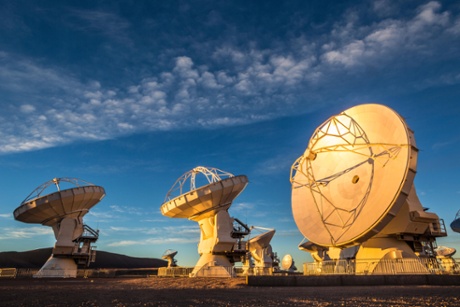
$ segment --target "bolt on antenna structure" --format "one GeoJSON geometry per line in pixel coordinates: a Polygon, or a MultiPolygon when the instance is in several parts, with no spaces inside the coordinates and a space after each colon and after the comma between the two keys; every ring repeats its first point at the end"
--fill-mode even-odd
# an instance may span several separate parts
{"type": "MultiPolygon", "coordinates": [[[[390,108],[379,104],[363,104],[351,108],[329,118],[315,130],[304,153],[294,163],[291,170],[292,198],[292,213],[298,228],[308,241],[298,247],[309,252],[318,264],[325,260],[355,259],[357,264],[355,273],[371,272],[384,273],[384,259],[406,259],[435,258],[436,238],[447,235],[443,221],[435,214],[422,207],[413,183],[416,172],[418,151],[416,145],[413,131],[409,129],[403,118],[390,108]]],[[[421,272],[426,271],[420,261],[415,264],[421,272]]],[[[407,273],[410,268],[398,268],[401,273],[407,273]]]]}
{"type": "Polygon", "coordinates": [[[14,212],[15,219],[25,223],[40,224],[52,227],[56,240],[51,256],[34,277],[40,278],[49,277],[63,278],[76,277],[78,265],[86,266],[95,261],[95,252],[90,245],[98,240],[99,233],[83,223],[83,216],[105,196],[104,188],[92,184],[83,180],[74,178],[55,178],[35,188],[14,212]],[[48,188],[56,187],[56,192],[46,193],[48,188]],[[62,189],[65,184],[74,187],[62,189]]]}
{"type": "Polygon", "coordinates": [[[168,192],[164,202],[160,207],[162,215],[174,218],[185,218],[198,222],[201,232],[198,248],[200,257],[189,277],[207,276],[222,277],[232,277],[233,257],[239,255],[240,251],[244,255],[247,250],[237,251],[234,247],[238,245],[238,238],[250,232],[234,233],[233,223],[238,220],[230,217],[228,210],[234,200],[244,189],[249,182],[245,175],[234,176],[233,174],[214,168],[198,166],[180,177],[168,192]]]}

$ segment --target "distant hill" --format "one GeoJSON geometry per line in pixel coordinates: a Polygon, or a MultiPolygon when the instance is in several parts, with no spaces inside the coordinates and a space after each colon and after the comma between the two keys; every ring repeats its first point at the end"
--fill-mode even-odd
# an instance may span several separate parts
{"type": "MultiPolygon", "coordinates": [[[[126,268],[130,269],[135,268],[155,268],[167,266],[167,261],[155,258],[140,258],[134,257],[102,251],[96,251],[96,261],[90,265],[90,268],[126,268]]],[[[12,267],[15,268],[41,268],[50,256],[52,252],[52,248],[44,248],[40,249],[22,252],[0,252],[0,268],[12,267]]]]}

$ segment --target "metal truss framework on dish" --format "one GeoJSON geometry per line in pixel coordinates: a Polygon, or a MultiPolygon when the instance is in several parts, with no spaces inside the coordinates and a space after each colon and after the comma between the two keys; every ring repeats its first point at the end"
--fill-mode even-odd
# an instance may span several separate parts
{"type": "MultiPolygon", "coordinates": [[[[418,151],[413,132],[407,126],[406,122],[394,111],[386,106],[375,104],[365,104],[356,106],[328,119],[316,129],[311,138],[305,153],[294,162],[291,172],[293,216],[299,229],[308,241],[300,243],[299,249],[310,252],[318,267],[329,261],[336,262],[348,260],[357,265],[353,268],[353,273],[360,274],[381,270],[385,260],[414,259],[418,270],[428,271],[421,259],[436,259],[436,238],[447,235],[443,221],[435,213],[427,212],[418,199],[413,182],[416,172],[418,151]]],[[[402,266],[399,273],[408,273],[409,269],[402,266]]]]}
{"type": "Polygon", "coordinates": [[[165,201],[161,206],[162,215],[174,218],[186,218],[198,222],[201,232],[198,247],[199,259],[189,277],[209,276],[218,277],[231,277],[235,275],[233,268],[235,262],[243,262],[247,272],[252,267],[261,274],[272,273],[274,254],[269,243],[275,233],[275,229],[270,229],[264,233],[246,241],[242,239],[250,235],[252,229],[236,218],[230,217],[228,210],[234,200],[244,189],[248,183],[247,177],[243,175],[234,176],[233,174],[214,168],[208,168],[199,166],[181,176],[166,195],[165,201]]]}
{"type": "Polygon", "coordinates": [[[14,212],[15,219],[21,222],[39,224],[52,227],[56,240],[51,256],[48,260],[34,277],[56,277],[61,278],[76,277],[78,265],[86,267],[95,260],[95,252],[90,245],[98,240],[99,233],[83,223],[83,216],[106,195],[103,188],[75,178],[55,178],[37,187],[20,205],[14,212]],[[45,194],[46,190],[53,186],[57,188],[56,192],[45,194]],[[73,188],[61,189],[63,184],[73,186],[73,188]]]}

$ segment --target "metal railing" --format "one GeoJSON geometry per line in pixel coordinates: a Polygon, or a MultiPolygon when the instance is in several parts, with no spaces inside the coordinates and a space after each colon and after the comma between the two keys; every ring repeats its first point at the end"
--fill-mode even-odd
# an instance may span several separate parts
{"type": "MultiPolygon", "coordinates": [[[[273,268],[250,267],[250,268],[239,266],[232,266],[228,267],[220,267],[227,271],[229,275],[234,277],[245,276],[260,276],[273,275],[273,268]]],[[[172,267],[168,268],[166,267],[158,268],[158,276],[165,277],[189,277],[195,267],[172,267]]]]}
{"type": "Polygon", "coordinates": [[[15,278],[17,273],[17,269],[15,268],[0,268],[0,278],[15,278]]]}
{"type": "MultiPolygon", "coordinates": [[[[407,258],[403,259],[378,259],[325,261],[321,262],[303,263],[303,275],[338,275],[342,274],[357,275],[379,275],[420,274],[438,274],[453,275],[460,274],[460,259],[447,258],[443,259],[425,258],[407,258]]],[[[165,267],[161,268],[129,269],[78,269],[76,278],[110,277],[129,276],[149,277],[149,276],[178,277],[189,277],[194,268],[192,267],[176,267],[168,268],[165,267]]],[[[234,266],[224,268],[232,277],[243,276],[272,275],[275,273],[272,268],[266,268],[234,266]]],[[[37,274],[40,269],[12,268],[0,268],[0,278],[30,278],[37,274]]]]}
{"type": "MultiPolygon", "coordinates": [[[[80,269],[76,270],[76,278],[90,278],[105,277],[112,278],[124,276],[131,276],[146,277],[154,275],[157,275],[158,269],[156,268],[141,268],[137,269],[80,269]]],[[[0,278],[29,278],[36,277],[36,275],[39,271],[39,269],[20,268],[0,268],[0,278]]],[[[54,270],[54,277],[69,277],[68,271],[62,270],[54,270]]],[[[49,275],[45,277],[53,277],[49,275]]]]}
{"type": "Polygon", "coordinates": [[[21,269],[17,269],[16,279],[17,278],[23,278],[32,277],[36,274],[37,274],[39,270],[40,269],[19,268],[21,269]]]}
{"type": "Polygon", "coordinates": [[[405,258],[403,259],[373,259],[351,260],[333,260],[309,263],[303,263],[304,275],[338,275],[342,274],[359,275],[388,275],[411,274],[460,274],[460,264],[454,259],[449,259],[449,261],[443,261],[433,258],[405,258]]]}
{"type": "Polygon", "coordinates": [[[158,268],[158,276],[165,277],[188,277],[193,270],[195,268],[191,267],[162,267],[158,268]]]}

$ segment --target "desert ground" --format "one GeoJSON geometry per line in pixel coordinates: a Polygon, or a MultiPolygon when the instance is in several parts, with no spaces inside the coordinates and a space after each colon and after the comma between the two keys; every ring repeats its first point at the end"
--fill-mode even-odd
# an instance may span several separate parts
{"type": "Polygon", "coordinates": [[[404,286],[350,287],[256,287],[246,285],[246,278],[173,278],[152,277],[148,278],[104,278],[82,279],[34,279],[30,278],[8,279],[0,279],[0,306],[6,306],[412,306],[460,306],[460,286],[404,286]]]}

